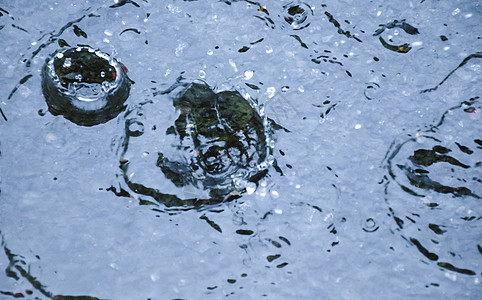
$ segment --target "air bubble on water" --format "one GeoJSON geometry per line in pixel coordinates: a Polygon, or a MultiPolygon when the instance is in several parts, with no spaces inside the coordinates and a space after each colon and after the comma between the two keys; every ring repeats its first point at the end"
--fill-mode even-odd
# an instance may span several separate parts
{"type": "Polygon", "coordinates": [[[212,50],[208,50],[207,53],[209,55],[213,55],[214,52],[212,50]]]}
{"type": "Polygon", "coordinates": [[[273,51],[272,47],[270,47],[266,49],[266,53],[268,53],[268,54],[273,52],[273,51]]]}
{"type": "Polygon", "coordinates": [[[382,11],[378,11],[377,14],[377,16],[380,16],[382,13],[382,11]]]}
{"type": "Polygon", "coordinates": [[[250,182],[246,184],[246,191],[248,195],[249,195],[253,194],[256,190],[256,184],[254,182],[250,182]]]}
{"type": "Polygon", "coordinates": [[[103,79],[105,76],[105,72],[103,71],[102,70],[101,74],[100,74],[103,79]]]}
{"type": "Polygon", "coordinates": [[[82,48],[81,47],[77,47],[76,50],[77,52],[81,52],[82,50],[82,48]]]}
{"type": "Polygon", "coordinates": [[[289,90],[289,86],[283,86],[282,88],[281,86],[281,91],[284,92],[288,91],[289,90]]]}
{"type": "Polygon", "coordinates": [[[460,9],[458,8],[456,8],[451,14],[454,16],[460,13],[460,9]]]}
{"type": "Polygon", "coordinates": [[[110,90],[111,86],[111,84],[107,81],[103,81],[102,84],[102,89],[104,92],[108,92],[110,90]]]}
{"type": "Polygon", "coordinates": [[[199,75],[200,78],[205,78],[206,74],[207,73],[203,70],[200,70],[199,75]]]}
{"type": "Polygon", "coordinates": [[[363,126],[360,124],[356,124],[354,128],[357,129],[359,129],[363,126]]]}
{"type": "Polygon", "coordinates": [[[303,93],[305,91],[304,86],[300,86],[298,89],[299,92],[303,93]]]}
{"type": "Polygon", "coordinates": [[[62,53],[58,53],[57,52],[56,57],[59,59],[63,58],[64,54],[62,53]]]}
{"type": "Polygon", "coordinates": [[[105,38],[102,40],[106,43],[110,43],[110,40],[106,38],[105,38]]]}
{"type": "Polygon", "coordinates": [[[271,193],[274,198],[278,198],[279,197],[279,193],[277,191],[273,190],[272,192],[271,190],[271,193]]]}
{"type": "Polygon", "coordinates": [[[283,210],[278,208],[276,208],[275,210],[274,208],[274,213],[277,214],[281,215],[282,213],[283,215],[283,210]]]}
{"type": "Polygon", "coordinates": [[[275,94],[276,90],[276,88],[274,87],[268,87],[267,90],[266,94],[267,94],[269,98],[273,98],[275,94]]]}
{"type": "Polygon", "coordinates": [[[254,73],[254,71],[249,70],[244,72],[244,76],[245,80],[249,80],[253,77],[254,73]]]}

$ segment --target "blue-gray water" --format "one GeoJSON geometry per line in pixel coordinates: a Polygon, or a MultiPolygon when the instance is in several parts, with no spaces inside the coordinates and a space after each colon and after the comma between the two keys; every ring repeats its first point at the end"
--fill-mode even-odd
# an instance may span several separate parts
{"type": "MultiPolygon", "coordinates": [[[[87,295],[101,299],[219,299],[223,297],[238,299],[479,299],[482,293],[481,118],[481,3],[476,1],[168,1],[138,0],[126,1],[0,1],[0,233],[0,298],[63,299],[55,295],[87,295]],[[172,86],[178,77],[203,80],[216,91],[236,90],[258,102],[257,110],[286,129],[274,131],[268,174],[235,201],[181,212],[168,210],[164,205],[138,205],[146,197],[130,190],[119,167],[127,123],[136,114],[146,129],[178,113],[166,97],[155,92],[172,86]],[[126,111],[105,124],[85,128],[49,112],[41,88],[41,69],[45,61],[64,41],[70,45],[89,45],[113,55],[128,68],[128,75],[133,81],[126,111]]],[[[162,146],[144,134],[128,155],[139,157],[162,146]]],[[[139,168],[151,185],[166,180],[158,169],[139,168]]],[[[186,198],[198,192],[186,189],[186,198]]]]}

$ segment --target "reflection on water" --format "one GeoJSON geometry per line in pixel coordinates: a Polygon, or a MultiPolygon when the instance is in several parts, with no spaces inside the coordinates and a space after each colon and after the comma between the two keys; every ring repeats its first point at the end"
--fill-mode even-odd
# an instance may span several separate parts
{"type": "MultiPolygon", "coordinates": [[[[126,126],[126,133],[121,161],[121,167],[124,179],[129,187],[136,193],[151,197],[156,201],[170,207],[176,206],[195,207],[204,204],[214,204],[238,198],[244,192],[253,193],[257,183],[267,172],[268,163],[267,159],[271,148],[267,146],[269,136],[263,120],[255,109],[251,100],[243,98],[238,91],[224,91],[216,93],[206,84],[201,81],[191,83],[177,83],[173,88],[161,93],[155,92],[162,97],[154,98],[157,102],[166,101],[162,106],[166,108],[170,100],[179,116],[167,123],[163,112],[147,117],[128,119],[126,126]],[[169,186],[161,183],[167,179],[179,190],[174,194],[165,193],[169,186]],[[160,182],[143,181],[157,177],[160,182]],[[158,99],[167,97],[162,94],[168,94],[171,99],[158,99]],[[159,178],[161,171],[166,178],[159,178]]],[[[141,107],[142,111],[151,110],[149,102],[141,107]]],[[[145,204],[147,199],[140,202],[145,204]]]]}
{"type": "Polygon", "coordinates": [[[480,115],[481,105],[478,96],[446,111],[438,122],[425,132],[419,132],[406,141],[393,146],[388,158],[388,168],[390,176],[394,181],[386,184],[386,200],[389,206],[390,213],[395,221],[402,236],[406,240],[431,261],[435,261],[439,267],[467,275],[475,275],[478,270],[466,262],[480,255],[480,221],[482,220],[480,206],[481,192],[482,140],[475,135],[480,133],[480,115]]]}

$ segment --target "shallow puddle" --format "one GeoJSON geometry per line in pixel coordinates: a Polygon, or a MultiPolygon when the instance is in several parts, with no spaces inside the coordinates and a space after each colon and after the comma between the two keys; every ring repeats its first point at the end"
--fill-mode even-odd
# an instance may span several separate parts
{"type": "Polygon", "coordinates": [[[0,4],[0,165],[0,288],[1,299],[218,299],[223,296],[238,299],[428,299],[477,299],[482,292],[481,170],[482,156],[480,82],[482,49],[479,5],[472,1],[346,1],[184,1],[120,0],[75,3],[14,1],[0,4]],[[117,103],[112,111],[82,94],[81,109],[110,110],[106,117],[88,113],[78,118],[65,111],[56,111],[46,100],[42,86],[42,70],[46,62],[64,48],[105,52],[100,73],[80,68],[88,65],[86,56],[60,58],[56,73],[67,89],[100,96],[112,92],[106,86],[124,79],[129,97],[117,103]]]}

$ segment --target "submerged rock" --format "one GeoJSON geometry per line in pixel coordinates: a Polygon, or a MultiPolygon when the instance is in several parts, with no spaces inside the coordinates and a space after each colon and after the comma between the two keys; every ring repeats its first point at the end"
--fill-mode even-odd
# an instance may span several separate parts
{"type": "Polygon", "coordinates": [[[250,102],[244,98],[236,91],[224,91],[216,93],[204,82],[195,82],[183,86],[183,90],[173,96],[172,103],[176,113],[171,115],[170,120],[162,125],[161,118],[169,114],[158,110],[157,117],[150,114],[149,118],[158,119],[159,122],[146,120],[142,122],[138,119],[128,121],[126,127],[126,137],[121,165],[126,183],[136,193],[149,196],[168,206],[197,206],[201,204],[213,204],[238,198],[245,190],[247,185],[255,183],[267,173],[267,159],[270,149],[267,145],[267,134],[263,120],[250,102]],[[167,178],[171,184],[165,184],[167,178]],[[160,172],[163,176],[159,177],[160,172]]]}

